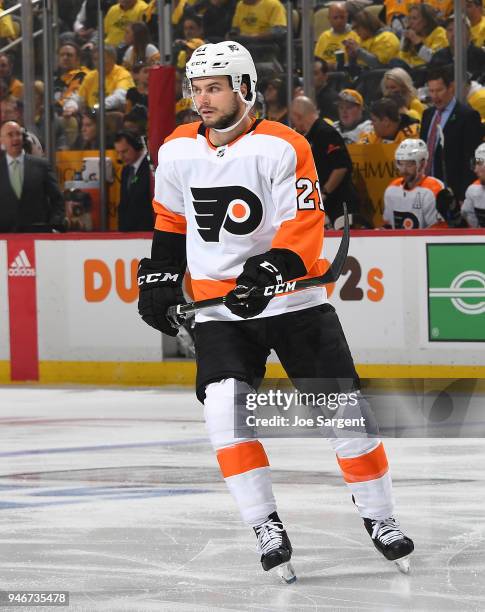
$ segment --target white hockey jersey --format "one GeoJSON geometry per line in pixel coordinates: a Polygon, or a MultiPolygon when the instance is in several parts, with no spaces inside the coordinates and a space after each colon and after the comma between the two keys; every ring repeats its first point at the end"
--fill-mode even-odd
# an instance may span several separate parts
{"type": "MultiPolygon", "coordinates": [[[[325,269],[320,257],[323,243],[324,215],[313,157],[308,143],[304,137],[280,123],[264,120],[253,122],[249,130],[227,146],[214,147],[208,139],[208,130],[199,122],[179,126],[166,140],[160,149],[155,181],[154,209],[156,214],[156,230],[186,234],[187,264],[195,300],[201,300],[225,295],[235,287],[235,282],[248,258],[275,248],[289,249],[301,256],[310,277],[321,275],[325,269]]],[[[325,288],[314,288],[273,298],[260,316],[265,317],[319,305],[326,300],[325,288]]],[[[196,321],[219,320],[240,320],[223,305],[197,313],[196,321]]]]}
{"type": "Polygon", "coordinates": [[[461,211],[462,215],[471,227],[485,227],[485,185],[480,182],[480,180],[476,180],[466,189],[465,198],[461,211]]]}
{"type": "Polygon", "coordinates": [[[436,208],[436,196],[444,188],[444,184],[439,180],[433,177],[425,177],[412,189],[405,189],[403,178],[394,179],[386,189],[384,195],[384,206],[383,219],[395,229],[411,229],[426,228],[438,223],[441,219],[436,208]]]}

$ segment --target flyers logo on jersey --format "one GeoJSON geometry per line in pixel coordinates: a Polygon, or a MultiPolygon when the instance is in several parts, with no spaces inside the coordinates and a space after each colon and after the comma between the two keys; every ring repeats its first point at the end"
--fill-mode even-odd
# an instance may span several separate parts
{"type": "Polygon", "coordinates": [[[240,186],[225,186],[209,188],[191,188],[195,213],[195,219],[197,223],[199,233],[205,242],[219,242],[222,229],[234,235],[242,236],[252,233],[261,223],[263,216],[263,206],[259,197],[247,188],[240,186]]]}

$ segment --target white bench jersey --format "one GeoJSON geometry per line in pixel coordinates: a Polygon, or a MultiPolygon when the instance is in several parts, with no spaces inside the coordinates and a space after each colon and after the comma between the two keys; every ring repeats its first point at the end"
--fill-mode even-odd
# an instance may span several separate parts
{"type": "Polygon", "coordinates": [[[465,195],[465,199],[461,211],[462,215],[471,227],[485,227],[485,186],[478,179],[467,188],[465,195]]]}
{"type": "MultiPolygon", "coordinates": [[[[235,287],[235,281],[248,258],[275,248],[289,249],[301,256],[310,277],[319,276],[326,270],[321,258],[324,228],[324,215],[314,162],[310,146],[304,137],[280,123],[264,120],[254,122],[248,131],[226,146],[214,147],[208,139],[208,130],[199,122],[179,126],[160,148],[155,180],[154,208],[156,215],[155,228],[162,231],[186,234],[187,266],[195,300],[201,300],[225,295],[235,287]]],[[[313,288],[294,293],[275,297],[259,317],[266,317],[319,305],[326,300],[325,288],[313,288]]],[[[223,305],[198,312],[196,321],[219,320],[241,320],[223,305]]]]}
{"type": "Polygon", "coordinates": [[[385,191],[384,196],[384,208],[383,217],[386,222],[392,225],[392,229],[414,229],[430,227],[441,221],[436,205],[436,196],[444,188],[444,184],[439,180],[433,177],[425,177],[412,189],[405,189],[403,179],[399,178],[392,181],[385,191]]]}

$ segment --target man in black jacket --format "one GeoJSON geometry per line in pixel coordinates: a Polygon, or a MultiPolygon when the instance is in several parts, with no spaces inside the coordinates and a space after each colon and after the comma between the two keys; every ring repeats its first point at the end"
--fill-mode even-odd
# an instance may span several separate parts
{"type": "Polygon", "coordinates": [[[463,201],[466,189],[475,178],[470,164],[475,151],[482,139],[482,127],[479,113],[467,105],[457,101],[455,97],[455,90],[452,71],[448,68],[441,68],[430,71],[428,78],[428,85],[429,93],[433,106],[425,110],[422,118],[420,138],[427,143],[429,154],[428,166],[426,170],[427,174],[442,180],[450,187],[459,201],[463,201]]]}
{"type": "Polygon", "coordinates": [[[341,135],[331,125],[319,118],[318,110],[312,100],[304,96],[300,96],[294,99],[291,108],[291,116],[292,124],[297,131],[305,136],[311,146],[319,180],[321,193],[326,213],[336,228],[340,228],[343,211],[342,203],[345,202],[349,213],[359,213],[359,198],[351,179],[352,167],[352,162],[341,135]]]}
{"type": "Polygon", "coordinates": [[[62,231],[65,226],[65,205],[56,177],[47,160],[27,154],[23,151],[23,134],[21,126],[13,121],[7,121],[0,129],[0,142],[4,151],[0,158],[0,232],[39,232],[57,230],[62,231]]]}
{"type": "Polygon", "coordinates": [[[126,130],[118,133],[115,138],[115,148],[119,158],[124,164],[121,181],[121,195],[118,210],[118,227],[120,231],[152,231],[154,226],[150,177],[150,169],[145,148],[139,136],[133,132],[126,130]]]}

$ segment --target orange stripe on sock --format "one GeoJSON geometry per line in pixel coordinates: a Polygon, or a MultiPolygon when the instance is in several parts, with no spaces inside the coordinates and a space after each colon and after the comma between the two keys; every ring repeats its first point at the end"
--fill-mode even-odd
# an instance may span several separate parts
{"type": "Polygon", "coordinates": [[[246,472],[258,468],[269,466],[269,462],[262,444],[258,441],[252,441],[248,442],[243,442],[230,447],[224,448],[217,451],[217,457],[223,477],[225,478],[246,472]]]}
{"type": "Polygon", "coordinates": [[[368,453],[359,457],[349,458],[341,458],[337,456],[337,460],[340,466],[345,481],[348,483],[362,482],[377,479],[384,475],[388,470],[388,463],[384,447],[382,441],[377,447],[368,453]]]}

